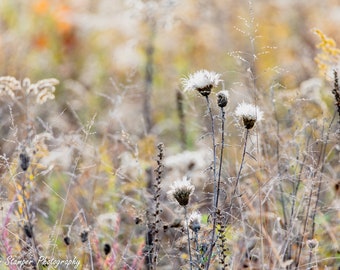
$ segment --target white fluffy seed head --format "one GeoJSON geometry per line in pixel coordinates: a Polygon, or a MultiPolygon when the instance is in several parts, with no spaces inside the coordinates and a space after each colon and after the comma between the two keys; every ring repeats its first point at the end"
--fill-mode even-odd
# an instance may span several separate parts
{"type": "Polygon", "coordinates": [[[223,81],[220,79],[221,75],[222,74],[218,74],[218,73],[205,70],[200,70],[190,75],[188,76],[190,77],[182,79],[182,83],[184,87],[184,92],[191,91],[197,91],[203,95],[203,96],[207,96],[210,94],[211,90],[213,87],[217,87],[220,81],[223,81]]]}
{"type": "Polygon", "coordinates": [[[255,122],[260,121],[263,119],[263,112],[256,106],[255,105],[243,102],[242,103],[238,105],[235,111],[235,115],[238,117],[242,118],[245,128],[250,129],[254,127],[255,122]]]}

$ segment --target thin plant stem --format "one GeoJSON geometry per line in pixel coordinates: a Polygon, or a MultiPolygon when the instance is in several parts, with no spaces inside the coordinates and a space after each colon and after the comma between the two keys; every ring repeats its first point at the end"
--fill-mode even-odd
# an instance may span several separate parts
{"type": "Polygon", "coordinates": [[[221,122],[222,120],[221,127],[221,145],[220,154],[219,167],[217,179],[217,185],[216,196],[215,209],[219,208],[218,207],[219,196],[220,190],[220,184],[222,165],[223,156],[224,146],[224,141],[225,123],[225,112],[223,107],[221,107],[221,122]]]}
{"type": "MultiPolygon", "coordinates": [[[[315,172],[312,172],[310,178],[312,182],[311,184],[310,193],[309,192],[307,207],[305,219],[304,221],[302,235],[305,235],[306,230],[310,213],[311,206],[314,188],[315,185],[314,180],[316,176],[317,170],[317,169],[319,166],[321,157],[323,150],[324,149],[321,149],[321,153],[319,155],[318,160],[315,165],[315,172]]],[[[300,263],[301,254],[302,250],[302,243],[300,243],[299,248],[297,251],[296,262],[295,266],[298,267],[300,263]]],[[[301,239],[301,242],[303,242],[303,239],[301,239]]],[[[322,133],[323,135],[323,130],[322,133]]]]}
{"type": "Polygon", "coordinates": [[[215,241],[216,220],[216,212],[217,192],[216,169],[216,142],[215,137],[214,122],[214,118],[213,116],[209,98],[210,97],[206,96],[207,106],[211,121],[212,145],[213,143],[213,179],[214,187],[213,192],[214,190],[213,197],[213,223],[212,234],[211,238],[209,251],[208,256],[208,258],[205,269],[209,269],[211,259],[215,241]]]}
{"type": "MultiPolygon", "coordinates": [[[[214,154],[214,202],[213,223],[213,227],[211,244],[209,254],[207,266],[206,270],[207,269],[209,268],[210,260],[211,260],[212,252],[214,246],[216,225],[216,212],[218,208],[219,195],[220,191],[220,180],[221,176],[222,164],[224,145],[224,140],[225,120],[225,112],[223,107],[221,107],[221,121],[222,119],[221,128],[221,141],[220,160],[218,174],[217,178],[217,182],[216,184],[215,178],[215,174],[216,168],[215,170],[216,160],[216,150],[215,137],[213,134],[214,154]],[[216,197],[215,199],[215,195],[216,193],[216,197]]],[[[212,130],[214,135],[214,129],[212,125],[212,130]]]]}
{"type": "Polygon", "coordinates": [[[192,262],[191,247],[190,240],[189,225],[187,213],[187,208],[188,207],[184,206],[185,215],[186,225],[186,230],[188,241],[188,250],[190,262],[189,265],[190,263],[190,270],[192,270],[192,266],[193,260],[192,262]]]}
{"type": "Polygon", "coordinates": [[[200,259],[199,255],[199,251],[198,236],[198,231],[195,231],[195,237],[194,242],[195,240],[196,251],[197,263],[199,264],[200,259]]]}
{"type": "MultiPolygon", "coordinates": [[[[320,172],[319,176],[317,193],[316,197],[316,201],[314,207],[314,209],[312,211],[312,218],[311,216],[312,222],[312,227],[310,236],[310,240],[314,238],[315,228],[315,220],[318,204],[319,204],[320,196],[322,181],[323,177],[324,165],[326,153],[326,150],[328,142],[330,131],[332,125],[335,119],[336,113],[334,113],[333,117],[329,125],[327,134],[326,135],[326,139],[324,143],[322,144],[321,155],[322,164],[320,166],[320,172]]],[[[313,253],[311,251],[310,254],[308,263],[311,264],[312,258],[313,253]]]]}
{"type": "Polygon", "coordinates": [[[249,133],[249,129],[246,129],[245,139],[243,151],[241,163],[236,180],[236,181],[233,193],[232,194],[232,200],[238,188],[238,185],[241,174],[243,168],[245,156],[247,145],[248,137],[249,133]]]}
{"type": "Polygon", "coordinates": [[[33,233],[33,226],[31,220],[30,210],[28,205],[28,201],[26,197],[26,175],[24,172],[21,182],[22,193],[23,201],[23,213],[24,217],[27,221],[28,228],[31,232],[32,244],[34,252],[34,260],[37,262],[39,258],[39,251],[37,247],[35,235],[35,233],[33,233]],[[26,213],[26,218],[25,215],[25,211],[26,213]]]}
{"type": "Polygon", "coordinates": [[[146,57],[145,72],[145,76],[144,80],[145,88],[144,100],[143,109],[143,114],[145,123],[146,133],[149,134],[152,127],[151,106],[152,89],[154,77],[154,51],[155,27],[155,23],[151,18],[149,22],[150,33],[149,44],[148,42],[147,47],[145,50],[146,57]]]}
{"type": "Polygon", "coordinates": [[[260,179],[256,179],[258,180],[259,192],[259,209],[260,225],[259,223],[260,232],[261,250],[261,265],[263,270],[264,268],[264,254],[265,254],[264,250],[263,227],[263,221],[262,206],[262,202],[261,198],[262,194],[261,189],[261,184],[259,180],[260,179]]]}
{"type": "Polygon", "coordinates": [[[326,154],[326,150],[329,138],[331,127],[335,119],[336,115],[336,113],[334,113],[333,117],[329,125],[328,130],[326,137],[326,139],[322,146],[321,155],[322,165],[321,163],[320,170],[320,175],[319,179],[318,184],[317,196],[314,209],[312,215],[312,223],[311,238],[314,238],[315,228],[315,221],[316,211],[319,201],[320,197],[321,187],[323,175],[325,158],[326,154]]]}
{"type": "Polygon", "coordinates": [[[176,99],[177,111],[178,117],[180,121],[179,126],[180,139],[181,145],[181,149],[184,150],[187,148],[187,135],[185,121],[185,117],[183,99],[183,95],[181,91],[177,90],[176,95],[176,99]]]}
{"type": "Polygon", "coordinates": [[[239,181],[243,167],[244,163],[247,144],[249,133],[249,129],[246,129],[245,139],[241,162],[239,171],[238,172],[234,189],[232,193],[230,204],[230,206],[231,208],[233,204],[233,200],[237,197],[239,206],[240,208],[240,212],[242,224],[245,233],[246,231],[246,226],[244,221],[244,217],[242,209],[242,201],[240,196],[239,181]],[[237,191],[237,196],[235,196],[235,195],[237,191]]]}
{"type": "Polygon", "coordinates": [[[213,202],[213,206],[217,205],[216,204],[217,185],[216,176],[216,162],[217,164],[216,157],[216,144],[215,135],[214,122],[214,118],[213,116],[209,98],[210,97],[206,96],[207,105],[209,114],[210,115],[211,123],[212,145],[213,143],[213,177],[214,187],[213,202]]]}

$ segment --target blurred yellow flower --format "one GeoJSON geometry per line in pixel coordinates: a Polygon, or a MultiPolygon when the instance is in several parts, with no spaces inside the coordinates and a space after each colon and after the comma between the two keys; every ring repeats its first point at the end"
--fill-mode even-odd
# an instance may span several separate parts
{"type": "Polygon", "coordinates": [[[321,40],[320,43],[318,43],[316,47],[320,49],[320,51],[315,58],[315,60],[318,66],[320,74],[324,76],[328,79],[333,79],[333,70],[339,69],[340,65],[340,49],[336,48],[336,43],[333,39],[326,36],[321,30],[315,28],[314,32],[318,35],[321,40]]]}

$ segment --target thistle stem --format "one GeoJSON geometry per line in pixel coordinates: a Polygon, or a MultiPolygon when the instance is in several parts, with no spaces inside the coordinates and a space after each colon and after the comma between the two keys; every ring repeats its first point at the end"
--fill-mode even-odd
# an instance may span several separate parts
{"type": "Polygon", "coordinates": [[[245,156],[247,145],[248,137],[249,133],[249,129],[246,129],[246,132],[244,145],[242,157],[240,168],[237,176],[235,185],[234,190],[232,194],[232,200],[235,194],[238,189],[238,185],[241,173],[243,168],[245,156]]]}
{"type": "Polygon", "coordinates": [[[239,182],[244,163],[247,144],[249,133],[249,129],[246,129],[245,140],[243,150],[242,158],[241,163],[237,176],[236,181],[230,200],[230,209],[231,211],[232,207],[234,201],[236,192],[238,193],[237,196],[240,207],[240,211],[242,223],[244,230],[245,231],[246,226],[245,226],[243,214],[242,209],[242,202],[240,197],[239,182]]]}
{"type": "Polygon", "coordinates": [[[217,185],[216,196],[215,209],[219,208],[218,207],[219,196],[220,190],[220,182],[222,166],[223,155],[224,145],[224,139],[225,121],[225,112],[223,106],[221,109],[221,122],[222,120],[221,127],[221,143],[219,167],[217,179],[217,185]]]}
{"type": "Polygon", "coordinates": [[[213,143],[213,175],[214,187],[213,202],[213,206],[217,205],[216,204],[216,200],[217,196],[216,197],[217,192],[217,188],[216,173],[216,142],[215,137],[214,122],[214,118],[213,116],[209,98],[210,97],[206,96],[207,105],[209,114],[210,115],[211,123],[212,145],[213,143]]]}
{"type": "Polygon", "coordinates": [[[187,213],[187,208],[188,207],[184,206],[185,215],[186,225],[186,229],[188,244],[188,250],[190,262],[189,265],[190,263],[190,270],[192,270],[192,266],[193,260],[192,262],[191,247],[190,240],[189,225],[187,213]]]}
{"type": "Polygon", "coordinates": [[[211,259],[214,245],[215,241],[216,220],[216,216],[217,196],[217,190],[216,169],[216,144],[215,135],[214,124],[214,120],[211,108],[210,101],[208,96],[206,96],[207,106],[211,121],[212,142],[213,146],[213,181],[214,185],[213,202],[213,224],[211,240],[208,256],[208,258],[205,269],[209,269],[211,259]]]}

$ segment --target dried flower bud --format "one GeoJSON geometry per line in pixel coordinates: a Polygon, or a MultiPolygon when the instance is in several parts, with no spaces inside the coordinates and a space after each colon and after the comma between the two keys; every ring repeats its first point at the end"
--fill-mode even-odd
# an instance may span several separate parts
{"type": "Polygon", "coordinates": [[[19,155],[20,162],[20,166],[23,171],[26,171],[28,169],[30,161],[30,157],[26,154],[28,153],[24,153],[24,152],[19,155]]]}
{"type": "Polygon", "coordinates": [[[139,217],[135,217],[135,219],[134,220],[136,225],[140,224],[143,220],[139,217]]]}
{"type": "Polygon", "coordinates": [[[32,238],[33,237],[33,233],[32,226],[29,224],[27,222],[24,226],[24,229],[23,227],[26,236],[29,238],[32,238]]]}
{"type": "Polygon", "coordinates": [[[70,242],[71,240],[69,236],[65,236],[63,240],[64,240],[65,245],[69,246],[70,244],[70,242]]]}
{"type": "Polygon", "coordinates": [[[82,231],[80,235],[81,241],[81,242],[86,243],[84,242],[88,241],[88,232],[89,231],[86,230],[82,231]]]}
{"type": "Polygon", "coordinates": [[[226,90],[224,90],[217,93],[217,102],[218,106],[222,108],[226,106],[228,102],[229,98],[229,92],[226,90]]]}
{"type": "Polygon", "coordinates": [[[201,228],[201,219],[202,217],[200,213],[196,211],[192,213],[189,217],[189,228],[195,232],[196,234],[201,228]]]}
{"type": "Polygon", "coordinates": [[[308,247],[311,249],[315,249],[318,245],[318,241],[315,239],[309,239],[311,240],[307,240],[307,243],[306,241],[308,247]]]}
{"type": "Polygon", "coordinates": [[[107,255],[111,252],[111,247],[107,242],[105,245],[104,243],[103,251],[104,249],[104,254],[107,255]]]}

